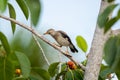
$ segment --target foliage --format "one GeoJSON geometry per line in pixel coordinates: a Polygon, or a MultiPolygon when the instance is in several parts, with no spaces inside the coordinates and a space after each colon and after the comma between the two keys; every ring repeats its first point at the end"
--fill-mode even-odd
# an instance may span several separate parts
{"type": "MultiPolygon", "coordinates": [[[[15,11],[13,7],[9,2],[8,4],[9,12],[10,18],[16,19],[16,15],[15,11]]],[[[15,32],[16,24],[12,22],[11,21],[12,32],[14,33],[15,32]]]]}
{"type": "Polygon", "coordinates": [[[27,20],[29,16],[29,11],[27,5],[24,0],[16,0],[16,1],[20,7],[26,18],[27,20]]]}
{"type": "Polygon", "coordinates": [[[6,37],[1,31],[0,34],[0,40],[2,44],[2,45],[4,48],[7,54],[11,53],[10,52],[10,47],[6,37]]]}
{"type": "Polygon", "coordinates": [[[110,19],[109,18],[110,14],[111,16],[111,12],[113,12],[117,6],[119,6],[120,4],[112,4],[108,6],[98,17],[98,21],[97,22],[100,28],[104,28],[104,31],[105,33],[117,22],[120,18],[119,14],[120,16],[120,9],[119,7],[118,13],[116,16],[110,19]]]}
{"type": "Polygon", "coordinates": [[[4,12],[6,10],[7,2],[9,0],[0,0],[0,12],[4,12]]]}
{"type": "Polygon", "coordinates": [[[110,71],[113,72],[117,73],[117,76],[120,76],[118,73],[120,73],[120,68],[118,68],[120,65],[120,36],[118,36],[120,35],[116,36],[109,38],[110,39],[106,42],[104,50],[105,54],[105,57],[104,58],[110,68],[110,71]],[[109,57],[108,58],[108,56],[109,56],[109,57]]]}
{"type": "Polygon", "coordinates": [[[52,64],[49,66],[49,67],[48,71],[51,77],[55,76],[56,70],[58,66],[59,62],[57,62],[52,64]]]}
{"type": "MultiPolygon", "coordinates": [[[[39,18],[41,10],[41,5],[39,0],[16,0],[16,1],[24,14],[24,15],[27,20],[30,14],[31,24],[32,22],[34,26],[36,26],[39,20],[39,18]],[[37,6],[34,6],[35,5],[37,6]]],[[[0,0],[0,12],[4,12],[6,10],[7,4],[8,6],[10,17],[16,19],[16,13],[14,7],[13,8],[12,4],[9,3],[8,0],[0,0]]],[[[13,33],[14,33],[15,29],[15,23],[11,22],[11,25],[13,33]]]]}
{"type": "Polygon", "coordinates": [[[82,51],[87,52],[88,46],[86,40],[81,36],[77,36],[76,39],[77,44],[80,49],[82,49],[82,51]]]}

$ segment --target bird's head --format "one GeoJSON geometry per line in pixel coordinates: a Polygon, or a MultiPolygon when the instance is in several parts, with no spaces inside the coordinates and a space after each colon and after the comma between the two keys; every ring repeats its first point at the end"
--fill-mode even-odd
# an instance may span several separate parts
{"type": "Polygon", "coordinates": [[[47,32],[43,34],[45,35],[48,34],[52,36],[54,36],[56,32],[54,29],[51,29],[47,30],[47,32]]]}

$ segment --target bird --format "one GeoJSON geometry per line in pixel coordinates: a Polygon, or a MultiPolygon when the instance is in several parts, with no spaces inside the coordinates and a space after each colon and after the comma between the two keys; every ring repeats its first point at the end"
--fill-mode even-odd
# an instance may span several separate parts
{"type": "Polygon", "coordinates": [[[48,29],[47,32],[44,33],[44,35],[48,34],[52,36],[60,46],[60,47],[64,46],[67,47],[67,53],[68,51],[68,46],[70,48],[71,52],[76,53],[74,52],[78,52],[78,51],[75,47],[71,41],[70,37],[63,31],[60,30],[56,31],[53,29],[48,29]]]}

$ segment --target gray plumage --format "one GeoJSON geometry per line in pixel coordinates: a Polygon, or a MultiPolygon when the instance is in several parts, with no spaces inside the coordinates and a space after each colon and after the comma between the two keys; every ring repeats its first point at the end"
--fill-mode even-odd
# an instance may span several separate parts
{"type": "Polygon", "coordinates": [[[50,35],[57,41],[60,46],[64,46],[69,47],[72,52],[75,53],[73,52],[78,52],[78,51],[75,47],[71,41],[71,40],[67,34],[65,32],[61,31],[55,31],[54,29],[50,29],[44,34],[49,34],[50,35]]]}

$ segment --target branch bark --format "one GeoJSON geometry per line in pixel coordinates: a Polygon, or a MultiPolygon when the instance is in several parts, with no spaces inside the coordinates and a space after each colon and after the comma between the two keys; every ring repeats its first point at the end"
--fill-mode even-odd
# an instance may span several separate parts
{"type": "Polygon", "coordinates": [[[61,53],[72,61],[79,67],[84,71],[85,71],[85,66],[81,65],[83,64],[78,63],[73,59],[71,55],[69,55],[63,50],[58,46],[52,43],[48,40],[45,38],[43,38],[45,37],[41,35],[31,27],[28,26],[14,19],[1,15],[0,14],[0,18],[10,21],[11,21],[17,24],[26,29],[32,33],[36,36],[38,37],[45,42],[57,50],[61,53]]]}
{"type": "MultiPolygon", "coordinates": [[[[107,34],[104,34],[104,33],[103,29],[99,28],[99,27],[97,24],[96,27],[93,40],[92,43],[91,50],[90,48],[90,53],[88,55],[88,59],[85,72],[84,79],[85,80],[98,80],[99,73],[101,64],[102,63],[103,51],[104,44],[108,38],[109,38],[111,34],[111,30],[108,31],[107,34]]],[[[105,0],[101,0],[101,4],[99,14],[102,12],[103,12],[103,10],[110,4],[105,0]]]]}

